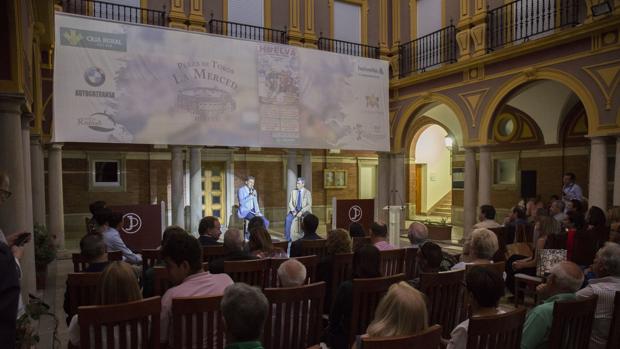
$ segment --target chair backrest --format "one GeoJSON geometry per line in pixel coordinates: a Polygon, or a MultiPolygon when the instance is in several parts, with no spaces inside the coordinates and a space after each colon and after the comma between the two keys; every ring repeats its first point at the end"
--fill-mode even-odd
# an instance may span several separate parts
{"type": "Polygon", "coordinates": [[[595,310],[598,298],[597,294],[588,298],[580,300],[559,301],[555,302],[553,312],[553,319],[549,339],[549,349],[569,348],[573,349],[588,349],[595,310]]]}
{"type": "Polygon", "coordinates": [[[220,303],[223,296],[214,296],[210,297],[190,297],[176,298],[172,300],[173,343],[169,343],[170,346],[176,348],[190,348],[223,349],[225,345],[225,339],[222,316],[220,310],[220,303]]]}
{"type": "Polygon", "coordinates": [[[297,287],[283,288],[265,288],[264,293],[270,302],[269,313],[265,326],[264,338],[265,348],[274,349],[303,349],[319,343],[322,328],[321,321],[325,291],[325,281],[297,287]]]}
{"type": "Polygon", "coordinates": [[[161,250],[157,249],[143,249],[141,252],[142,257],[143,273],[144,273],[150,268],[154,267],[158,262],[161,258],[161,250]]]}
{"type": "Polygon", "coordinates": [[[418,250],[418,248],[414,247],[408,247],[403,249],[405,250],[404,270],[407,280],[413,280],[416,276],[416,265],[418,250]]]}
{"type": "MultiPolygon", "coordinates": [[[[316,280],[316,268],[319,261],[319,257],[313,255],[311,256],[296,257],[293,259],[296,259],[303,264],[306,268],[306,278],[305,283],[309,284],[316,280]]],[[[288,260],[288,258],[272,258],[270,263],[270,267],[268,279],[266,282],[267,287],[279,287],[279,282],[278,278],[277,271],[281,264],[288,260]]]]}
{"type": "Polygon", "coordinates": [[[477,267],[481,267],[492,271],[502,276],[505,271],[505,262],[501,261],[503,262],[486,263],[476,264],[466,264],[466,273],[468,273],[472,268],[477,267]]]}
{"type": "Polygon", "coordinates": [[[401,273],[396,275],[375,278],[357,279],[353,279],[352,283],[353,287],[353,303],[349,339],[349,343],[352,343],[356,335],[365,333],[368,326],[374,317],[375,310],[379,302],[392,284],[405,280],[405,275],[401,273]]]}
{"type": "Polygon", "coordinates": [[[123,256],[122,251],[110,251],[108,252],[107,253],[108,261],[121,261],[123,260],[123,256]]]}
{"type": "Polygon", "coordinates": [[[101,275],[101,273],[69,273],[67,276],[67,291],[69,303],[69,311],[68,316],[71,317],[78,313],[78,307],[82,306],[93,305],[96,301],[96,292],[101,275]]]}
{"type": "Polygon", "coordinates": [[[614,305],[614,309],[610,326],[610,329],[608,338],[607,349],[614,349],[620,347],[620,291],[615,292],[614,305]]]}
{"type": "Polygon", "coordinates": [[[380,251],[381,261],[381,273],[385,276],[389,276],[398,274],[403,273],[405,254],[405,249],[395,249],[393,250],[388,250],[380,251]]]}
{"type": "Polygon", "coordinates": [[[215,245],[213,246],[203,246],[203,261],[206,262],[212,262],[212,261],[221,257],[225,255],[229,252],[224,246],[220,245],[215,245]]]}
{"type": "Polygon", "coordinates": [[[78,311],[78,319],[80,330],[80,348],[128,348],[140,348],[144,349],[153,348],[158,349],[160,345],[160,320],[161,302],[160,297],[152,297],[146,299],[122,304],[80,307],[78,311]],[[119,345],[115,346],[117,339],[119,345]]]}
{"type": "Polygon", "coordinates": [[[360,247],[366,244],[370,244],[371,242],[371,238],[368,236],[364,236],[366,237],[353,237],[352,239],[352,243],[353,251],[357,250],[360,247]]]}
{"type": "Polygon", "coordinates": [[[494,232],[498,240],[498,250],[494,255],[492,260],[496,262],[499,261],[503,261],[507,258],[505,257],[507,249],[506,246],[507,242],[506,241],[507,231],[505,227],[499,227],[495,228],[488,229],[494,232]]]}
{"type": "Polygon", "coordinates": [[[171,280],[170,282],[169,277],[166,267],[157,266],[153,268],[154,272],[154,277],[153,294],[157,296],[162,296],[172,285],[171,280]]]}
{"type": "MultiPolygon", "coordinates": [[[[88,261],[79,253],[72,253],[72,257],[73,267],[74,273],[78,273],[83,272],[88,268],[88,261]]],[[[122,261],[122,251],[112,251],[107,253],[108,255],[108,261],[122,261]]]]}
{"type": "Polygon", "coordinates": [[[326,239],[318,239],[316,240],[301,240],[301,256],[316,255],[320,257],[326,253],[326,239]]]}
{"type": "Polygon", "coordinates": [[[522,329],[525,319],[526,308],[518,308],[513,311],[507,313],[496,315],[480,317],[470,317],[467,333],[468,337],[467,342],[467,349],[491,349],[495,348],[510,349],[520,349],[522,329]]]}
{"type": "Polygon", "coordinates": [[[391,349],[414,348],[436,349],[440,348],[441,338],[441,326],[436,324],[421,332],[410,336],[371,338],[373,337],[362,338],[362,348],[367,349],[391,349]]]}
{"type": "Polygon", "coordinates": [[[465,289],[463,283],[465,274],[465,270],[459,270],[442,273],[420,273],[420,289],[427,297],[427,303],[429,318],[429,323],[438,324],[442,325],[442,337],[449,338],[451,332],[461,320],[465,295],[465,289]]]}
{"type": "Polygon", "coordinates": [[[288,251],[288,246],[289,242],[287,241],[277,241],[272,243],[274,247],[279,248],[285,251],[288,251]]]}
{"type": "Polygon", "coordinates": [[[332,269],[330,285],[331,290],[327,290],[331,295],[330,300],[334,300],[336,298],[336,294],[339,287],[344,281],[351,280],[352,276],[353,258],[353,253],[345,253],[343,254],[337,254],[333,255],[332,260],[332,269]]]}
{"type": "Polygon", "coordinates": [[[268,278],[270,263],[271,263],[270,259],[259,259],[255,260],[233,261],[224,261],[224,272],[229,275],[234,282],[243,282],[253,286],[264,288],[268,278]]]}

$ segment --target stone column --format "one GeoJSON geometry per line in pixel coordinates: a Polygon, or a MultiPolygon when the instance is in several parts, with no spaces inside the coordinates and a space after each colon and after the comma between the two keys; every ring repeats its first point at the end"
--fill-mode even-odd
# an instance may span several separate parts
{"type": "Polygon", "coordinates": [[[291,149],[287,151],[287,189],[286,198],[288,203],[288,197],[291,191],[295,189],[296,185],[297,175],[297,154],[295,149],[291,149]]]}
{"type": "Polygon", "coordinates": [[[616,141],[615,162],[614,177],[613,206],[620,206],[620,137],[616,137],[616,141]]]}
{"type": "Polygon", "coordinates": [[[492,167],[491,160],[491,153],[489,147],[480,147],[479,160],[479,178],[478,185],[478,206],[486,204],[491,204],[492,167]]]}
{"type": "MultiPolygon", "coordinates": [[[[392,154],[390,160],[391,164],[390,175],[390,205],[404,206],[406,204],[405,177],[405,161],[406,157],[405,154],[392,154]]],[[[400,216],[404,217],[404,214],[400,216]]]]}
{"type": "Polygon", "coordinates": [[[185,228],[184,203],[184,190],[183,179],[184,175],[183,156],[184,158],[183,149],[181,146],[172,146],[171,176],[172,216],[172,224],[185,228]]]}
{"type": "Polygon", "coordinates": [[[464,196],[464,211],[463,209],[464,229],[463,238],[468,239],[470,235],[472,227],[475,224],[477,208],[476,203],[476,160],[474,148],[467,147],[465,151],[464,196]]]}
{"type": "Polygon", "coordinates": [[[191,232],[197,235],[199,223],[202,218],[202,171],[201,146],[199,146],[190,148],[190,228],[191,232]]]}
{"type": "Polygon", "coordinates": [[[302,168],[303,176],[305,180],[305,186],[308,190],[312,191],[312,176],[313,172],[312,165],[312,151],[310,150],[305,150],[303,156],[303,163],[302,168]]]}
{"type": "Polygon", "coordinates": [[[605,138],[601,137],[593,137],[591,140],[589,183],[589,206],[597,206],[605,211],[607,208],[607,156],[605,138]]]}
{"type": "Polygon", "coordinates": [[[379,153],[378,164],[377,187],[376,210],[376,214],[377,220],[386,222],[387,224],[388,218],[388,213],[382,209],[388,205],[391,197],[390,192],[390,153],[379,153]]]}
{"type": "Polygon", "coordinates": [[[54,143],[50,145],[48,153],[48,185],[49,207],[49,223],[48,230],[55,238],[56,243],[59,249],[64,249],[65,244],[64,221],[63,177],[62,156],[62,143],[54,143]]]}
{"type": "MultiPolygon", "coordinates": [[[[31,166],[30,145],[30,123],[33,118],[31,114],[27,113],[22,115],[22,146],[24,173],[25,204],[25,215],[26,231],[33,232],[33,207],[31,166]]],[[[34,243],[29,243],[24,246],[24,255],[21,260],[22,277],[21,282],[23,296],[36,291],[35,266],[35,258],[34,243]]]]}
{"type": "Polygon", "coordinates": [[[33,219],[33,223],[36,224],[46,225],[46,205],[45,184],[44,161],[44,154],[40,135],[32,135],[30,139],[30,154],[31,166],[32,188],[33,219]]]}

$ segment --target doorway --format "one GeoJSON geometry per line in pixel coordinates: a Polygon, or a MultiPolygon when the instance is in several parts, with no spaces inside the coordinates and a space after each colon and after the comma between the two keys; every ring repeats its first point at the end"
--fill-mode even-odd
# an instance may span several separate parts
{"type": "Polygon", "coordinates": [[[222,222],[226,221],[227,217],[226,196],[226,162],[203,162],[203,181],[202,185],[203,191],[203,216],[215,216],[222,222]]]}

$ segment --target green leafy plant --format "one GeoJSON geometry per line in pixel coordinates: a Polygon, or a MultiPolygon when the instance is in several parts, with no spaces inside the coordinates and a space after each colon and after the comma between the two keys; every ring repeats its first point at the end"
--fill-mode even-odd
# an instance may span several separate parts
{"type": "Polygon", "coordinates": [[[33,322],[38,321],[44,316],[49,316],[54,320],[53,343],[53,348],[59,348],[61,344],[59,339],[57,338],[58,320],[54,313],[50,311],[50,306],[41,299],[30,294],[30,301],[25,307],[24,314],[17,319],[16,343],[18,348],[31,347],[39,343],[40,339],[39,333],[35,332],[33,322]]]}
{"type": "Polygon", "coordinates": [[[57,251],[53,240],[47,231],[46,226],[37,224],[34,227],[34,233],[35,263],[38,267],[42,267],[47,265],[56,259],[56,255],[57,251]]]}

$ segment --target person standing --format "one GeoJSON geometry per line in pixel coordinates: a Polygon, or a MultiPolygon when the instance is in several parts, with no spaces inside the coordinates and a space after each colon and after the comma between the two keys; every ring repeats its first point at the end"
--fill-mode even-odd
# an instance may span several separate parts
{"type": "Polygon", "coordinates": [[[575,199],[581,201],[583,200],[582,191],[579,185],[575,184],[576,178],[575,174],[571,172],[566,172],[563,177],[563,187],[562,191],[563,197],[563,201],[567,202],[575,199]]]}
{"type": "Polygon", "coordinates": [[[247,176],[245,181],[245,185],[239,188],[238,193],[239,208],[238,213],[238,217],[242,219],[248,220],[248,221],[255,217],[261,217],[264,221],[266,229],[269,225],[269,221],[262,215],[258,202],[258,193],[254,187],[255,181],[255,177],[251,176],[247,176]]]}
{"type": "Polygon", "coordinates": [[[303,235],[300,228],[301,217],[307,213],[311,213],[312,199],[311,192],[305,188],[305,179],[301,177],[296,180],[296,188],[290,194],[288,204],[289,211],[286,217],[285,224],[285,239],[288,241],[294,241],[300,239],[303,235]]]}

